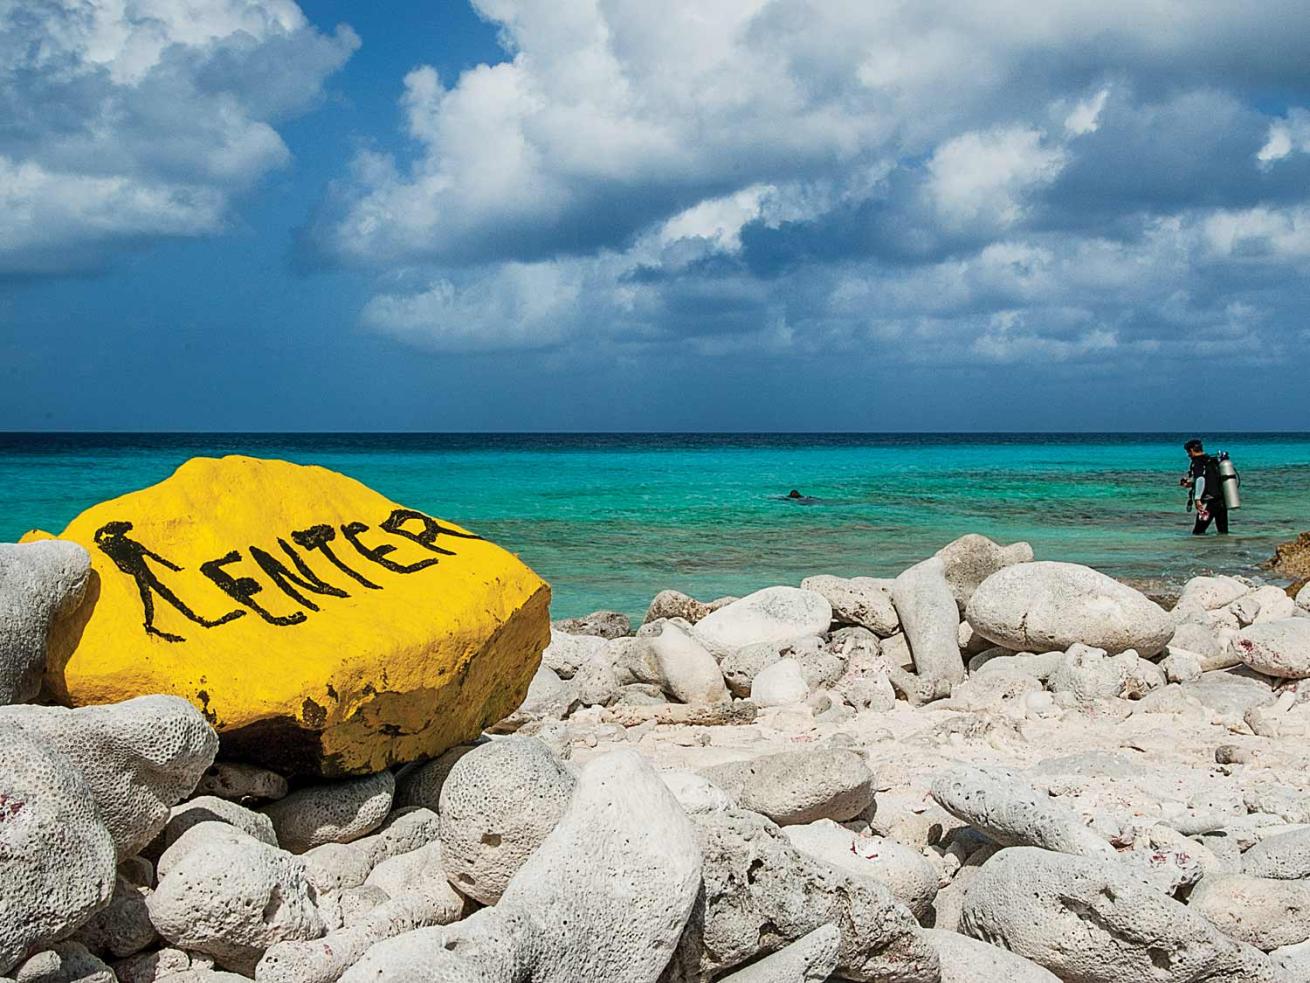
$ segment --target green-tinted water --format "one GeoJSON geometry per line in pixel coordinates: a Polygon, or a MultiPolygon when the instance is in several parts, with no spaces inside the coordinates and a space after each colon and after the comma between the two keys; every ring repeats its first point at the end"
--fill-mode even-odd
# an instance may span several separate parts
{"type": "Polygon", "coordinates": [[[1244,507],[1233,516],[1233,536],[1193,539],[1177,479],[1186,467],[1181,435],[899,435],[631,435],[0,435],[0,540],[12,540],[30,527],[59,531],[77,512],[98,501],[162,480],[185,458],[201,454],[246,453],[326,466],[350,474],[398,501],[462,523],[521,555],[554,585],[556,617],[604,606],[639,614],[655,591],[670,586],[701,597],[734,594],[819,573],[891,575],[965,532],[976,531],[1005,542],[1026,538],[1041,557],[1087,563],[1118,576],[1177,580],[1203,570],[1254,571],[1278,543],[1310,527],[1310,435],[1231,435],[1206,440],[1211,450],[1228,449],[1242,472],[1244,507]],[[792,487],[818,499],[813,505],[780,500],[792,487]]]}

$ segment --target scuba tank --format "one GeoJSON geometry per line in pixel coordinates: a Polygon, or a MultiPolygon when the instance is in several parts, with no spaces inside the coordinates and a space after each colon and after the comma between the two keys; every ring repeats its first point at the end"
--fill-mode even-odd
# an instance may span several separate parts
{"type": "Polygon", "coordinates": [[[1222,494],[1226,507],[1230,510],[1240,509],[1241,503],[1239,489],[1240,477],[1227,452],[1220,452],[1217,457],[1217,468],[1220,478],[1222,494]]]}

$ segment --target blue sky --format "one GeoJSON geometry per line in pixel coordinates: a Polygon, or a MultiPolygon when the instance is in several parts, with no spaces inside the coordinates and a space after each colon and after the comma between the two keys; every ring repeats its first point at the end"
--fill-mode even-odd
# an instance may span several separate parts
{"type": "Polygon", "coordinates": [[[0,9],[0,265],[0,429],[239,430],[774,430],[1305,429],[1310,358],[1310,4],[1280,0],[1255,5],[1167,0],[922,0],[918,3],[604,0],[346,3],[281,0],[37,0],[0,9]]]}

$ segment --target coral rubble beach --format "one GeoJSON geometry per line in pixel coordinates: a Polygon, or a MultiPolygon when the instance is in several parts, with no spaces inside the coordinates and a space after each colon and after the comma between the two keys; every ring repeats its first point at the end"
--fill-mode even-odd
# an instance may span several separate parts
{"type": "Polygon", "coordinates": [[[473,741],[429,758],[349,777],[287,776],[230,755],[202,712],[179,695],[153,694],[73,709],[37,704],[48,640],[86,592],[86,554],[58,540],[0,548],[0,824],[0,977],[30,983],[430,981],[480,983],[802,983],[806,981],[1164,983],[1310,981],[1310,585],[1295,591],[1227,575],[1190,579],[1170,610],[1097,571],[969,535],[891,579],[816,576],[735,599],[700,600],[665,590],[638,627],[613,611],[556,622],[521,706],[473,741]]]}

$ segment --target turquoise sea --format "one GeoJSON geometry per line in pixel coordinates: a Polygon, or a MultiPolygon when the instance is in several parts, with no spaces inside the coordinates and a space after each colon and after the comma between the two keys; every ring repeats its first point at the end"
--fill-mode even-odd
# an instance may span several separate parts
{"type": "Polygon", "coordinates": [[[11,541],[31,527],[59,532],[82,508],[158,481],[190,456],[241,453],[323,465],[349,474],[402,503],[458,522],[518,553],[554,585],[554,616],[572,616],[605,606],[639,615],[657,590],[673,587],[706,599],[824,573],[890,576],[965,532],[979,532],[1003,542],[1028,539],[1040,558],[1088,563],[1116,576],[1173,582],[1209,570],[1257,572],[1277,544],[1310,527],[1310,434],[1203,434],[1211,451],[1228,449],[1243,476],[1243,508],[1233,516],[1233,536],[1193,538],[1177,479],[1186,468],[1182,434],[631,435],[119,434],[0,434],[0,541],[11,541]],[[807,505],[783,499],[793,487],[816,500],[807,505]]]}

